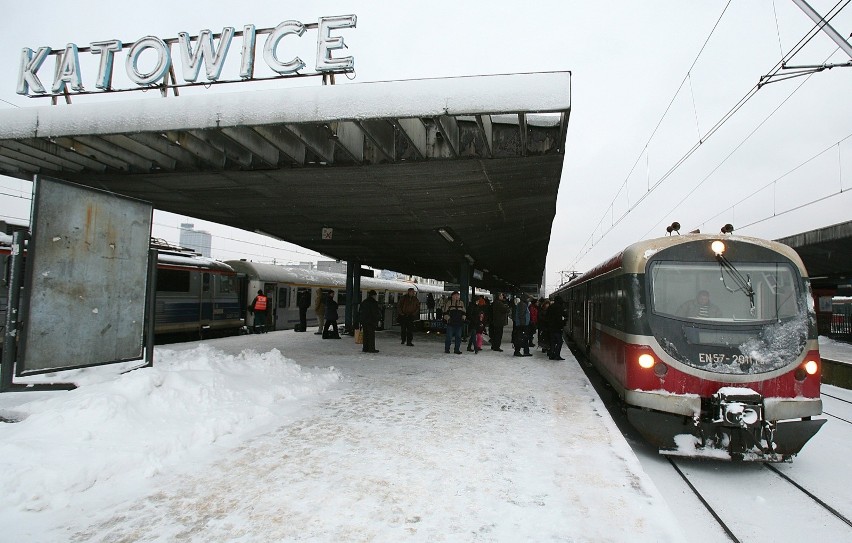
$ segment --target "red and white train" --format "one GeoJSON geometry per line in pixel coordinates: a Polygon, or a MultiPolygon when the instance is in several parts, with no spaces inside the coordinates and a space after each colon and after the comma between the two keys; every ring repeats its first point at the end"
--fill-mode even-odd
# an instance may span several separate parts
{"type": "Polygon", "coordinates": [[[626,406],[628,418],[641,434],[665,454],[770,461],[790,460],[826,421],[812,418],[822,413],[820,394],[820,360],[813,300],[806,271],[799,256],[790,247],[763,239],[726,235],[687,234],[639,242],[557,290],[567,306],[566,333],[612,386],[626,406]]]}

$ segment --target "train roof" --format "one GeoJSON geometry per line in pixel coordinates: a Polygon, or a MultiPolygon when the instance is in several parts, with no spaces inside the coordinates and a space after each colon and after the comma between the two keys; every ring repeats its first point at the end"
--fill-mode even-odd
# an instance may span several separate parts
{"type": "Polygon", "coordinates": [[[234,273],[235,271],[232,267],[223,262],[194,254],[181,254],[170,252],[158,252],[158,266],[165,266],[185,267],[229,273],[234,273]]]}
{"type": "Polygon", "coordinates": [[[773,241],[754,237],[720,234],[689,234],[670,236],[641,241],[630,245],[617,254],[559,288],[556,293],[619,269],[626,273],[643,273],[648,259],[660,251],[678,245],[703,241],[710,242],[717,240],[726,241],[735,241],[760,246],[778,253],[792,261],[798,268],[803,277],[807,277],[807,272],[797,252],[789,246],[773,241]]]}
{"type": "MultiPolygon", "coordinates": [[[[270,264],[258,263],[240,260],[232,260],[225,263],[231,266],[239,273],[244,273],[251,279],[293,283],[311,287],[346,288],[346,275],[334,272],[330,272],[270,264]]],[[[409,287],[421,292],[431,292],[437,294],[444,292],[442,287],[404,281],[362,277],[360,281],[361,289],[369,289],[399,291],[406,291],[409,287]]]]}

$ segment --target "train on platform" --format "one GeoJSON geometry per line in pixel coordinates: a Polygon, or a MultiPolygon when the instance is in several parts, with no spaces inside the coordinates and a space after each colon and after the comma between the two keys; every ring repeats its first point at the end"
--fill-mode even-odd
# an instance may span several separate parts
{"type": "MultiPolygon", "coordinates": [[[[158,343],[171,341],[231,335],[253,331],[254,315],[247,309],[258,290],[264,291],[271,300],[267,308],[267,330],[293,329],[299,322],[297,302],[299,294],[308,291],[312,309],[320,292],[333,291],[342,308],[346,301],[346,276],[342,274],[237,260],[224,262],[201,256],[190,249],[172,245],[152,237],[151,246],[158,254],[155,306],[155,334],[158,343]]],[[[383,321],[388,326],[396,320],[396,302],[410,288],[414,288],[421,303],[424,317],[426,312],[426,296],[431,292],[436,299],[445,294],[442,287],[405,281],[363,277],[360,282],[360,300],[372,289],[377,291],[379,301],[385,309],[383,321]]],[[[11,236],[0,232],[0,346],[3,340],[8,290],[9,258],[11,251],[11,236]]],[[[315,326],[319,323],[311,308],[308,312],[308,326],[315,326]]]]}
{"type": "MultiPolygon", "coordinates": [[[[269,299],[266,318],[267,328],[273,330],[293,329],[299,324],[298,299],[303,293],[310,296],[310,308],[307,315],[307,326],[318,326],[318,320],[313,310],[318,296],[323,293],[334,292],[335,298],[340,305],[341,321],[343,308],[346,303],[346,275],[344,274],[239,260],[224,261],[244,280],[244,296],[242,303],[244,308],[248,306],[258,291],[262,291],[269,299]]],[[[414,288],[421,303],[421,318],[425,318],[427,311],[425,301],[430,292],[436,300],[445,293],[443,287],[406,281],[360,277],[360,302],[369,290],[375,290],[380,307],[384,308],[382,323],[387,327],[396,320],[396,305],[400,297],[406,294],[409,288],[414,288]]],[[[249,312],[245,314],[247,328],[252,331],[254,316],[249,312]]]]}
{"type": "Polygon", "coordinates": [[[663,454],[740,460],[787,461],[797,454],[826,420],[812,418],[822,413],[820,394],[820,365],[814,304],[807,273],[798,255],[788,246],[761,239],[723,234],[713,235],[695,233],[641,241],[554,291],[566,304],[566,336],[607,381],[617,395],[632,425],[663,454]]]}

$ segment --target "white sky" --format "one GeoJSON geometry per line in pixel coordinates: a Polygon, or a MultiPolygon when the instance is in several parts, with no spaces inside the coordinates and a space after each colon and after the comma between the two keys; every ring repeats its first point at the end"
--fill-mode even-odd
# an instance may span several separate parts
{"type": "MultiPolygon", "coordinates": [[[[849,193],[845,192],[794,212],[785,212],[799,205],[852,188],[852,108],[852,68],[839,68],[766,86],[618,224],[611,225],[651,187],[803,37],[813,24],[790,0],[752,2],[732,1],[691,72],[692,63],[728,3],[719,1],[683,2],[536,2],[519,9],[517,2],[434,2],[386,5],[369,2],[251,2],[208,2],[202,7],[186,3],[151,1],[139,6],[102,2],[46,4],[11,3],[3,9],[8,25],[0,39],[1,107],[44,105],[45,101],[28,99],[14,94],[21,47],[59,47],[115,38],[129,43],[149,34],[170,39],[182,30],[196,36],[199,30],[254,24],[259,28],[272,27],[289,18],[313,23],[321,16],[356,13],[358,28],[340,31],[355,59],[356,82],[446,76],[557,70],[572,70],[572,106],[566,157],[548,258],[546,280],[551,289],[558,283],[560,269],[586,270],[631,242],[665,233],[665,226],[677,219],[685,230],[713,231],[731,221],[741,234],[775,238],[851,219],[849,193]],[[653,138],[652,133],[674,97],[672,106],[653,138]],[[744,202],[745,198],[763,187],[767,188],[744,202]],[[689,71],[690,77],[674,96],[689,71]]],[[[214,234],[214,257],[313,261],[318,257],[309,251],[283,252],[272,248],[283,244],[202,221],[189,220],[214,234]],[[241,245],[236,239],[267,245],[241,245]]],[[[826,35],[820,33],[788,64],[799,65],[850,61],[826,35]]],[[[28,182],[0,179],[0,215],[19,219],[27,215],[28,182]]],[[[177,241],[181,217],[158,212],[153,235],[177,241]]],[[[313,68],[315,31],[308,31],[299,43],[297,53],[313,68]]],[[[852,8],[847,8],[832,23],[843,36],[852,33],[852,8]]],[[[835,3],[815,0],[810,3],[824,15],[835,3]]],[[[237,86],[222,86],[188,92],[234,92],[237,86]]],[[[84,83],[93,88],[93,68],[84,74],[84,83]]],[[[119,98],[160,99],[150,95],[124,95],[119,98]]],[[[238,59],[236,41],[228,58],[238,59]]]]}

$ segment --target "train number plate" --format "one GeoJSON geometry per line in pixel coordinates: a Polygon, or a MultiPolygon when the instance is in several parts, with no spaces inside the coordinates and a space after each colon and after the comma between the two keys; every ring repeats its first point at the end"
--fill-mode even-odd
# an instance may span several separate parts
{"type": "Polygon", "coordinates": [[[699,353],[699,364],[712,364],[716,365],[725,364],[736,364],[741,365],[754,363],[751,357],[746,355],[736,355],[728,356],[724,354],[716,353],[699,353]]]}

